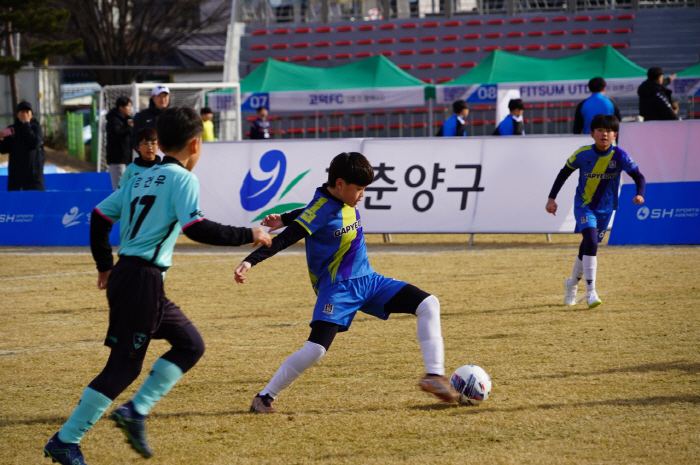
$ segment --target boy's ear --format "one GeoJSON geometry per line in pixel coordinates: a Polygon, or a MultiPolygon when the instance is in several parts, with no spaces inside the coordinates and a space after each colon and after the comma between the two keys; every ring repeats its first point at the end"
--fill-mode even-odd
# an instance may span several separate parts
{"type": "Polygon", "coordinates": [[[188,146],[190,153],[190,155],[197,153],[198,149],[198,142],[200,138],[201,137],[194,137],[188,142],[188,146]]]}

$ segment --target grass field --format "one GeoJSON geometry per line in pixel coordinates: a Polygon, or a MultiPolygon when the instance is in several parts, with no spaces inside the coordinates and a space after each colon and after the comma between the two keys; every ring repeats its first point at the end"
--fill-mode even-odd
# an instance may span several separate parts
{"type": "MultiPolygon", "coordinates": [[[[350,331],[339,336],[326,356],[276,399],[278,414],[265,416],[248,413],[251,398],[264,386],[286,356],[297,350],[305,341],[314,298],[308,279],[302,247],[298,246],[252,269],[244,286],[234,283],[233,269],[250,249],[213,248],[184,243],[178,245],[166,282],[167,295],[184,309],[203,334],[208,350],[202,359],[157,406],[148,420],[149,435],[155,454],[149,464],[366,463],[562,463],[687,464],[700,461],[700,247],[600,247],[598,289],[604,305],[596,309],[563,306],[563,280],[570,274],[579,236],[556,234],[548,244],[543,235],[507,236],[476,235],[474,247],[467,247],[468,235],[394,236],[393,244],[383,244],[379,235],[369,235],[368,240],[372,266],[380,273],[410,282],[438,296],[441,302],[447,373],[472,362],[486,368],[493,380],[492,396],[479,407],[441,405],[415,386],[423,372],[413,315],[398,315],[385,322],[359,314],[350,331]]],[[[87,248],[57,249],[0,247],[0,463],[7,464],[51,463],[43,458],[42,447],[73,410],[83,389],[103,367],[109,352],[103,345],[108,313],[105,295],[96,289],[96,272],[87,248]]],[[[104,416],[81,443],[88,464],[143,463],[104,416]]],[[[135,392],[155,359],[167,349],[164,341],[153,342],[139,380],[116,400],[115,407],[135,392]]]]}

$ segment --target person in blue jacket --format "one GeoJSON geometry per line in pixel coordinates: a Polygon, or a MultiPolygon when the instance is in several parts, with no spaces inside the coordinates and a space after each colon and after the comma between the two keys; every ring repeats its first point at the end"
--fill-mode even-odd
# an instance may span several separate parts
{"type": "Polygon", "coordinates": [[[591,96],[579,103],[576,108],[573,129],[573,134],[589,134],[591,130],[590,125],[594,117],[599,114],[616,116],[621,121],[620,111],[614,101],[604,95],[606,87],[606,81],[601,77],[595,77],[588,81],[588,86],[591,96]]]}
{"type": "Polygon", "coordinates": [[[466,136],[466,129],[467,124],[466,119],[469,113],[469,105],[463,100],[456,100],[452,105],[454,114],[444,122],[437,134],[437,136],[447,137],[466,136]]]}
{"type": "Polygon", "coordinates": [[[524,103],[522,99],[510,99],[508,106],[510,113],[500,123],[492,135],[510,136],[513,135],[525,135],[523,116],[524,110],[524,103]]]}

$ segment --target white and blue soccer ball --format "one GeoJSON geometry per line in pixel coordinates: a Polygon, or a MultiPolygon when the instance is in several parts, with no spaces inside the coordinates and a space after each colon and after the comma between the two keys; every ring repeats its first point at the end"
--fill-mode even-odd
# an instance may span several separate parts
{"type": "Polygon", "coordinates": [[[489,396],[491,391],[491,380],[489,375],[480,366],[469,364],[456,369],[449,379],[452,386],[459,394],[458,402],[462,404],[473,405],[478,405],[485,401],[489,396]]]}

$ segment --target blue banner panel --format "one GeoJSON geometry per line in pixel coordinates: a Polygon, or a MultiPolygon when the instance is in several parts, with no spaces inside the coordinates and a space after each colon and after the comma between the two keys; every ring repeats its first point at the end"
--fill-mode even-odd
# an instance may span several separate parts
{"type": "MultiPolygon", "coordinates": [[[[90,215],[94,207],[105,198],[112,193],[111,189],[95,191],[49,192],[35,191],[13,192],[0,192],[0,245],[31,246],[89,246],[90,215]]],[[[119,227],[117,223],[110,234],[110,244],[119,245],[119,227]]]]}
{"type": "Polygon", "coordinates": [[[631,184],[622,186],[620,198],[620,207],[616,214],[609,241],[610,245],[633,245],[648,244],[652,245],[671,244],[700,244],[700,182],[680,182],[678,183],[651,183],[646,185],[645,205],[634,205],[632,199],[636,193],[635,185],[631,184]]]}
{"type": "MultiPolygon", "coordinates": [[[[108,172],[86,172],[84,173],[69,173],[45,174],[45,187],[47,191],[79,191],[112,190],[111,180],[108,172]]],[[[7,182],[7,176],[0,176],[0,190],[6,190],[7,182]]]]}

